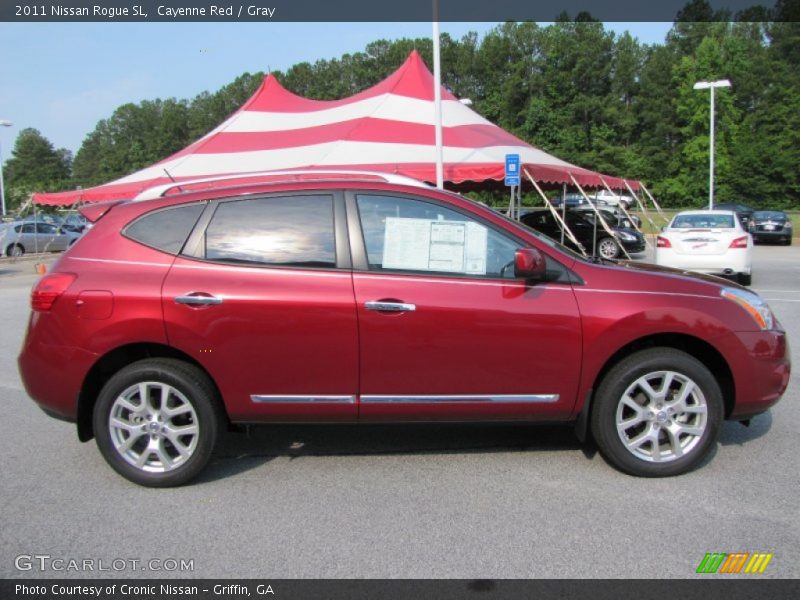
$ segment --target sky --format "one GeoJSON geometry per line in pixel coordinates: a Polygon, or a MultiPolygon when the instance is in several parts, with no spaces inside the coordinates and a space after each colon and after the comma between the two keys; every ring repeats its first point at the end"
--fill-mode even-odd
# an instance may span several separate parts
{"type": "MultiPolygon", "coordinates": [[[[285,70],[297,63],[336,58],[346,53],[362,51],[369,42],[381,39],[431,37],[431,23],[271,23],[0,23],[0,120],[12,121],[12,127],[0,127],[0,149],[3,161],[7,160],[19,131],[27,127],[36,128],[58,148],[63,147],[75,152],[100,119],[109,117],[117,107],[125,103],[160,98],[190,99],[203,91],[214,92],[245,72],[285,70]]],[[[626,30],[645,44],[662,43],[672,23],[626,23],[606,23],[606,28],[621,33],[626,30]]],[[[441,31],[458,40],[469,31],[476,31],[481,39],[496,23],[441,23],[441,31]]]]}

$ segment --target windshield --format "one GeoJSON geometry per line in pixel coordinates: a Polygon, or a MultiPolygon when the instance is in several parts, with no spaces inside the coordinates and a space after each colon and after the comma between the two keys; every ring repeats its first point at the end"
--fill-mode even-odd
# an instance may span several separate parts
{"type": "Polygon", "coordinates": [[[674,219],[671,226],[673,228],[734,228],[734,219],[732,215],[704,213],[700,214],[677,215],[674,219]]]}

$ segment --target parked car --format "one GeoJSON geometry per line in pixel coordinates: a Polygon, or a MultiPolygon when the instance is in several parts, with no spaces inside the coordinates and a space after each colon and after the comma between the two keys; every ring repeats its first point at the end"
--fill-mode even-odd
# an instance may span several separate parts
{"type": "MultiPolygon", "coordinates": [[[[630,196],[622,194],[609,194],[607,190],[592,190],[587,192],[587,196],[591,202],[599,207],[604,206],[609,208],[613,208],[621,206],[627,210],[634,204],[634,199],[630,196]]],[[[587,205],[589,204],[583,194],[571,192],[565,195],[558,195],[551,199],[551,203],[555,206],[561,206],[565,199],[568,208],[573,207],[587,205]]]]}
{"type": "Polygon", "coordinates": [[[736,276],[742,285],[751,285],[753,239],[745,229],[734,212],[715,209],[711,211],[684,211],[677,214],[657,238],[656,264],[674,268],[719,275],[736,276]]]}
{"type": "Polygon", "coordinates": [[[784,211],[768,210],[766,211],[754,211],[751,219],[749,223],[749,230],[755,243],[766,241],[774,242],[777,241],[789,246],[792,242],[793,230],[791,220],[784,211]]]}
{"type": "Polygon", "coordinates": [[[755,210],[745,204],[722,202],[724,203],[715,204],[713,208],[714,210],[729,211],[735,212],[744,229],[748,229],[750,221],[755,210]]]}
{"type": "Polygon", "coordinates": [[[601,189],[590,195],[593,199],[605,201],[612,206],[623,206],[626,210],[632,206],[635,202],[632,196],[625,194],[616,194],[609,193],[609,191],[605,189],[601,189]]]}
{"type": "Polygon", "coordinates": [[[44,221],[30,222],[17,221],[11,223],[0,225],[0,248],[5,255],[11,257],[19,257],[26,253],[51,252],[56,252],[65,250],[70,246],[81,236],[77,233],[63,230],[55,225],[44,221]]]}
{"type": "MultiPolygon", "coordinates": [[[[586,197],[579,193],[568,193],[566,196],[560,195],[553,197],[550,201],[554,207],[561,207],[565,201],[567,209],[579,207],[586,207],[592,209],[586,197]]],[[[595,198],[590,195],[588,196],[592,203],[599,208],[612,208],[612,205],[604,200],[595,198]]]]}
{"type": "MultiPolygon", "coordinates": [[[[281,422],[559,421],[573,423],[579,439],[591,434],[608,462],[625,472],[647,477],[677,475],[699,466],[713,451],[723,420],[747,420],[776,404],[789,382],[790,364],[786,333],[762,297],[729,282],[633,262],[590,261],[530,229],[464,197],[391,174],[292,172],[284,182],[277,173],[237,185],[219,179],[193,191],[191,182],[152,188],[133,200],[89,205],[80,210],[94,225],[35,286],[31,296],[32,314],[18,361],[27,393],[50,415],[76,423],[80,441],[95,438],[105,460],[124,477],[146,486],[178,485],[195,477],[209,460],[220,432],[230,425],[281,422]]],[[[41,460],[62,460],[57,453],[41,460]]]]}
{"type": "MultiPolygon", "coordinates": [[[[646,247],[644,236],[633,228],[629,228],[616,226],[614,220],[605,220],[615,234],[611,237],[600,222],[595,228],[595,212],[577,213],[569,210],[565,214],[565,222],[576,238],[584,247],[588,253],[608,259],[615,259],[622,254],[620,247],[624,247],[629,254],[643,252],[646,247]]],[[[521,222],[527,226],[555,240],[560,242],[562,238],[561,225],[547,208],[529,212],[521,217],[521,222]]],[[[564,244],[574,248],[574,244],[564,235],[564,244]]]]}

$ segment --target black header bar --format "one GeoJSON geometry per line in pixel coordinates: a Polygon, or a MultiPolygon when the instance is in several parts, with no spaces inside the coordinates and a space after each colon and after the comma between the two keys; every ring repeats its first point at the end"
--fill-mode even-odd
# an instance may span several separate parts
{"type": "MultiPolygon", "coordinates": [[[[4,0],[0,5],[0,21],[11,22],[234,22],[311,22],[393,22],[432,21],[434,0],[188,0],[29,0],[4,0]]],[[[572,20],[581,13],[588,13],[596,20],[637,22],[654,21],[673,22],[689,0],[439,0],[439,20],[445,22],[555,21],[563,12],[572,20]]],[[[796,12],[785,10],[779,15],[773,11],[775,0],[708,0],[716,19],[732,20],[743,10],[755,20],[788,20],[800,19],[796,12]],[[750,10],[757,5],[763,10],[750,10]],[[760,15],[770,15],[765,19],[760,15]]],[[[706,18],[688,11],[681,20],[706,18]]]]}

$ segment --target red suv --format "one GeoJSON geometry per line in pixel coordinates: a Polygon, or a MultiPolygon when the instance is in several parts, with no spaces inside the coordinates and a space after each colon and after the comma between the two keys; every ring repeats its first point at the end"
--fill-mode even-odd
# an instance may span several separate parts
{"type": "Polygon", "coordinates": [[[391,175],[319,172],[187,183],[149,190],[136,199],[89,206],[81,211],[94,225],[33,288],[31,319],[18,364],[29,395],[50,415],[76,423],[80,440],[95,438],[106,461],[124,477],[147,486],[178,485],[196,476],[209,459],[220,431],[234,424],[305,422],[572,421],[581,440],[589,431],[607,460],[621,470],[639,476],[668,476],[687,472],[709,455],[724,419],[744,421],[776,404],[789,383],[790,363],[785,332],[761,297],[727,281],[627,262],[591,261],[469,199],[391,175]]]}

